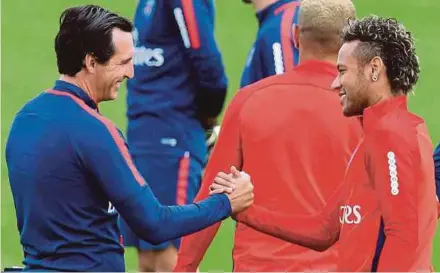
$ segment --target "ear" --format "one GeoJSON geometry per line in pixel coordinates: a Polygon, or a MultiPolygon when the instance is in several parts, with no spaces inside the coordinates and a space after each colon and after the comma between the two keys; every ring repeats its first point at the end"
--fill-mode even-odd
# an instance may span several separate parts
{"type": "Polygon", "coordinates": [[[378,56],[375,56],[370,62],[370,68],[371,74],[370,76],[373,81],[377,81],[382,75],[381,76],[382,71],[385,71],[384,66],[383,60],[378,56]]]}
{"type": "Polygon", "coordinates": [[[84,65],[87,71],[90,73],[94,74],[96,71],[96,67],[97,63],[96,59],[93,55],[89,54],[88,53],[85,57],[84,61],[84,65]]]}
{"type": "Polygon", "coordinates": [[[292,37],[293,43],[295,47],[295,48],[299,49],[299,34],[300,30],[298,25],[294,24],[292,26],[292,37]]]}

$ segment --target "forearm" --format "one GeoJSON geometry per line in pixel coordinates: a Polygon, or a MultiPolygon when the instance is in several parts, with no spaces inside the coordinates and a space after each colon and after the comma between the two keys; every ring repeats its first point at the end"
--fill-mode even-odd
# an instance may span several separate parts
{"type": "Polygon", "coordinates": [[[217,117],[221,112],[223,108],[227,92],[227,86],[228,82],[225,73],[222,61],[220,55],[216,56],[200,56],[196,54],[192,58],[192,68],[194,72],[195,81],[197,84],[196,89],[197,91],[195,95],[195,103],[197,107],[197,115],[201,118],[206,118],[217,117]]]}
{"type": "Polygon", "coordinates": [[[217,232],[221,225],[221,223],[216,223],[209,227],[198,232],[187,236],[182,239],[182,243],[179,251],[177,264],[174,270],[176,272],[195,272],[200,264],[205,254],[217,232]]]}
{"type": "Polygon", "coordinates": [[[231,213],[231,207],[228,197],[224,194],[212,196],[200,202],[183,206],[162,206],[154,196],[149,188],[146,186],[136,200],[132,201],[126,201],[120,208],[116,207],[118,211],[136,234],[139,237],[154,244],[157,244],[196,232],[228,217],[231,213]]]}
{"type": "Polygon", "coordinates": [[[237,220],[256,230],[294,244],[309,248],[318,251],[323,251],[327,249],[337,241],[339,236],[339,232],[330,232],[332,231],[326,223],[325,219],[322,215],[308,216],[292,215],[278,214],[260,207],[254,206],[244,212],[237,215],[237,220]]]}

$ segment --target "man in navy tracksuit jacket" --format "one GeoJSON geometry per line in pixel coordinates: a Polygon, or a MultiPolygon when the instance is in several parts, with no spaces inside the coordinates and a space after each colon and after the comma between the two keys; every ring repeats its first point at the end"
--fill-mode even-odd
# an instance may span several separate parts
{"type": "Polygon", "coordinates": [[[292,34],[293,25],[298,23],[298,16],[300,5],[300,0],[279,0],[274,2],[269,0],[242,0],[246,3],[252,3],[256,11],[256,16],[258,20],[258,30],[256,39],[249,53],[241,79],[240,87],[243,87],[270,76],[283,73],[292,69],[298,64],[298,47],[294,45],[292,34]]]}
{"type": "MultiPolygon", "coordinates": [[[[205,131],[212,127],[216,118],[221,113],[227,89],[227,81],[221,56],[214,37],[214,0],[139,0],[134,19],[135,28],[133,34],[135,45],[134,67],[135,75],[127,84],[127,116],[128,120],[127,139],[136,166],[148,182],[160,202],[169,205],[179,205],[191,203],[199,190],[202,172],[207,156],[206,138],[205,131]]],[[[155,246],[138,238],[122,220],[120,224],[125,246],[137,247],[139,254],[139,271],[172,271],[177,255],[177,250],[180,243],[178,239],[155,246]]]]}
{"type": "Polygon", "coordinates": [[[61,75],[52,89],[47,90],[28,102],[15,116],[6,145],[6,157],[10,184],[13,196],[26,270],[41,271],[124,271],[124,252],[117,223],[118,212],[137,235],[153,244],[158,244],[197,231],[249,206],[252,201],[252,185],[241,184],[241,195],[216,195],[198,203],[182,206],[164,206],[157,200],[148,184],[136,169],[122,135],[113,123],[99,113],[98,102],[115,99],[122,81],[133,76],[133,53],[132,26],[129,21],[98,6],[89,5],[67,9],[61,16],[61,26],[55,41],[58,69],[61,75]]]}

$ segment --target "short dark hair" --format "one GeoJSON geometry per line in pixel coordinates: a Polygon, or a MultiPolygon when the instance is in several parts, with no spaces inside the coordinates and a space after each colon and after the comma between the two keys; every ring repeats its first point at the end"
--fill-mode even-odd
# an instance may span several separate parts
{"type": "Polygon", "coordinates": [[[115,27],[126,32],[132,32],[133,26],[131,22],[127,19],[96,5],[86,5],[69,8],[64,10],[60,17],[60,28],[55,40],[55,48],[57,59],[58,70],[60,74],[65,74],[71,76],[75,76],[84,66],[85,55],[90,54],[94,56],[98,63],[104,64],[114,55],[114,46],[112,40],[112,31],[115,27]]]}
{"type": "Polygon", "coordinates": [[[383,61],[387,70],[387,76],[393,92],[402,92],[406,94],[411,91],[418,80],[420,70],[418,57],[416,56],[414,41],[410,32],[406,30],[404,26],[394,18],[384,18],[376,16],[370,16],[357,20],[352,21],[344,28],[342,36],[343,43],[358,40],[361,42],[355,50],[355,55],[358,60],[360,65],[365,65],[376,56],[380,57],[383,61]]]}

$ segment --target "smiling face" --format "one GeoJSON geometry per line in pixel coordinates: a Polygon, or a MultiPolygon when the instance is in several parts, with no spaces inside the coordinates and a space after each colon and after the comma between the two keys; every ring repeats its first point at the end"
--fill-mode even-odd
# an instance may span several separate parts
{"type": "Polygon", "coordinates": [[[107,63],[103,64],[96,63],[96,72],[94,76],[94,80],[96,89],[96,101],[98,102],[102,101],[113,100],[117,98],[118,91],[124,79],[133,78],[134,74],[133,60],[134,48],[132,34],[129,32],[125,32],[115,27],[112,31],[112,37],[114,48],[114,53],[107,63]]]}
{"type": "Polygon", "coordinates": [[[339,52],[337,65],[339,73],[332,84],[332,88],[338,90],[341,98],[341,103],[343,107],[343,114],[346,116],[351,116],[362,115],[364,109],[368,107],[369,99],[368,100],[369,81],[366,75],[364,67],[360,66],[358,61],[354,54],[356,48],[360,41],[353,41],[351,42],[344,43],[339,52]]]}

